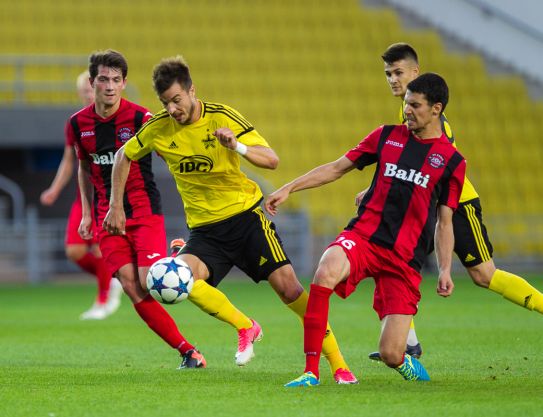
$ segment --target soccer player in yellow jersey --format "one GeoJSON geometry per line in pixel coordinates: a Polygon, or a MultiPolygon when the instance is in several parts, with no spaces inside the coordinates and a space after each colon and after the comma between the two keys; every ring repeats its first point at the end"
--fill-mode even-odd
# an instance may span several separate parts
{"type": "MultiPolygon", "coordinates": [[[[279,159],[267,142],[241,114],[229,106],[197,100],[188,67],[180,56],[162,60],[155,68],[153,74],[154,87],[164,108],[143,126],[116,154],[113,172],[112,208],[106,221],[112,233],[124,230],[124,214],[121,208],[113,212],[113,207],[123,207],[119,203],[130,163],[156,150],[167,163],[183,201],[190,234],[179,255],[192,269],[196,281],[188,298],[204,311],[234,326],[238,331],[238,350],[235,356],[237,365],[245,365],[253,356],[253,342],[260,340],[263,333],[258,323],[237,310],[222,292],[215,288],[233,266],[237,266],[256,282],[267,280],[283,302],[302,319],[306,310],[308,295],[298,280],[273,224],[266,218],[260,206],[263,195],[258,185],[240,170],[240,159],[243,158],[257,167],[275,169],[279,159]]],[[[357,382],[344,360],[329,326],[322,353],[328,360],[337,383],[350,384],[357,382]]]]}
{"type": "MultiPolygon", "coordinates": [[[[454,213],[453,222],[455,241],[454,251],[476,285],[487,288],[501,295],[508,300],[527,309],[543,313],[543,294],[521,277],[511,273],[496,268],[492,258],[493,251],[482,216],[482,210],[479,196],[471,182],[466,177],[458,208],[454,213]]],[[[388,47],[382,56],[386,78],[393,95],[400,98],[402,102],[399,115],[401,123],[405,123],[404,106],[404,98],[408,84],[419,76],[419,68],[417,52],[411,46],[405,43],[395,43],[388,47]]],[[[413,325],[408,337],[406,351],[417,357],[416,352],[420,356],[422,352],[413,325]]],[[[453,145],[457,146],[446,115],[441,115],[442,128],[453,145]]],[[[380,360],[379,352],[374,352],[369,355],[371,359],[380,360]]],[[[365,191],[363,191],[356,196],[356,204],[359,205],[365,191]]]]}

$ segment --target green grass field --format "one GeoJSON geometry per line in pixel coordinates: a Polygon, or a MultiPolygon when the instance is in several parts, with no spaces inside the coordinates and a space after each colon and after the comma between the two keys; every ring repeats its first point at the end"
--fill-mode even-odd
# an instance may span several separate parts
{"type": "MultiPolygon", "coordinates": [[[[226,280],[221,287],[238,307],[261,323],[265,336],[256,346],[256,356],[248,366],[239,369],[233,361],[237,340],[235,331],[225,324],[205,315],[188,302],[168,307],[188,339],[197,345],[208,361],[208,369],[178,371],[179,357],[143,324],[125,297],[119,313],[101,322],[80,322],[77,316],[93,302],[94,286],[90,283],[57,283],[31,287],[7,285],[0,287],[0,417],[169,416],[436,416],[542,416],[543,317],[507,302],[495,294],[476,287],[466,279],[456,279],[456,293],[447,300],[435,295],[433,278],[426,278],[422,290],[423,296],[417,321],[417,330],[425,351],[422,360],[433,380],[428,383],[406,382],[393,370],[367,359],[367,353],[376,348],[380,325],[371,307],[372,281],[364,282],[348,301],[332,297],[330,319],[348,362],[360,381],[358,386],[339,386],[334,383],[326,363],[322,361],[320,386],[307,389],[286,389],[282,385],[302,373],[304,364],[302,327],[292,313],[284,307],[266,283],[255,285],[246,281],[226,280]]],[[[530,279],[537,287],[543,288],[542,279],[530,279]]]]}

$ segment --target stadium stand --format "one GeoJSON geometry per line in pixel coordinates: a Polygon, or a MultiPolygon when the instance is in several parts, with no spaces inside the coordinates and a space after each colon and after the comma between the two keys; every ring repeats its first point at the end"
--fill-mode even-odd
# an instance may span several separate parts
{"type": "MultiPolygon", "coordinates": [[[[448,52],[436,31],[403,29],[397,14],[391,9],[366,8],[357,0],[287,0],[269,1],[220,0],[147,2],[142,0],[75,2],[68,0],[20,0],[4,3],[0,26],[0,55],[86,55],[97,49],[113,48],[122,51],[130,61],[129,81],[138,91],[141,104],[158,111],[159,104],[151,88],[150,76],[153,66],[161,57],[183,54],[191,66],[198,97],[228,103],[241,111],[272,144],[281,158],[279,170],[261,173],[275,187],[317,165],[339,157],[377,125],[397,122],[399,103],[390,94],[384,78],[380,55],[392,42],[403,41],[412,43],[420,54],[422,70],[438,72],[448,80],[452,99],[447,110],[460,150],[468,159],[469,175],[482,197],[487,223],[500,256],[543,255],[541,214],[543,210],[538,173],[543,161],[538,129],[543,111],[543,103],[531,100],[522,79],[514,75],[489,76],[482,58],[473,53],[455,54],[448,52]]],[[[295,195],[289,208],[308,210],[314,234],[328,238],[341,229],[355,212],[354,194],[369,184],[371,171],[349,176],[326,188],[295,195]]],[[[74,67],[67,72],[63,65],[47,68],[30,65],[25,70],[25,82],[51,80],[73,80],[82,67],[74,67]]],[[[68,101],[64,93],[29,95],[28,102],[54,105],[68,101]]],[[[14,67],[5,66],[0,69],[0,81],[8,82],[15,77],[14,67]]],[[[15,93],[1,90],[2,106],[10,106],[15,93]]]]}

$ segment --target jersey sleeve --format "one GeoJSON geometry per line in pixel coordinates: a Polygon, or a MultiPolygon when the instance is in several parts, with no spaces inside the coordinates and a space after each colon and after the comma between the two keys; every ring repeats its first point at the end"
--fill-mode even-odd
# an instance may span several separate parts
{"type": "Polygon", "coordinates": [[[222,117],[221,124],[225,125],[219,127],[227,127],[231,129],[236,136],[237,139],[242,143],[248,146],[259,146],[270,147],[267,141],[263,138],[249,121],[240,113],[236,110],[223,104],[223,111],[220,113],[222,117]]]}
{"type": "Polygon", "coordinates": [[[73,125],[73,123],[76,123],[74,117],[76,116],[72,116],[67,122],[64,129],[65,137],[65,146],[72,146],[75,148],[76,156],[79,160],[86,160],[90,158],[87,152],[81,145],[80,138],[76,137],[73,125]]]}
{"type": "Polygon", "coordinates": [[[153,120],[149,112],[144,115],[144,124],[137,133],[124,144],[124,152],[126,157],[131,160],[138,160],[150,153],[154,150],[154,142],[153,140],[155,132],[152,126],[148,122],[153,120]]]}
{"type": "Polygon", "coordinates": [[[69,121],[67,121],[64,127],[65,146],[75,147],[75,140],[73,132],[69,121]]]}
{"type": "Polygon", "coordinates": [[[443,186],[441,194],[439,198],[439,204],[448,206],[454,210],[458,207],[464,181],[466,169],[466,160],[457,152],[456,152],[449,163],[451,167],[452,172],[448,179],[443,186]]]}
{"type": "Polygon", "coordinates": [[[248,146],[255,146],[255,145],[267,147],[269,148],[270,146],[266,140],[253,128],[253,129],[244,133],[240,135],[236,134],[236,136],[240,142],[248,146]]]}
{"type": "Polygon", "coordinates": [[[348,159],[352,161],[359,170],[361,170],[366,166],[377,162],[378,156],[378,146],[381,134],[383,130],[383,125],[372,132],[367,136],[355,147],[348,151],[345,155],[348,159]]]}

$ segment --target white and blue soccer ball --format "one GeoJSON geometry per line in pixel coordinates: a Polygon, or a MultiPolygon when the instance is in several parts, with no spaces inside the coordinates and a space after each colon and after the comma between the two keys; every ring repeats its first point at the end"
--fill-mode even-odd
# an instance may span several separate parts
{"type": "Polygon", "coordinates": [[[160,303],[169,304],[175,304],[187,298],[193,286],[194,280],[192,272],[189,266],[179,258],[169,257],[165,257],[155,262],[150,268],[147,275],[147,287],[152,297],[160,303]]]}

